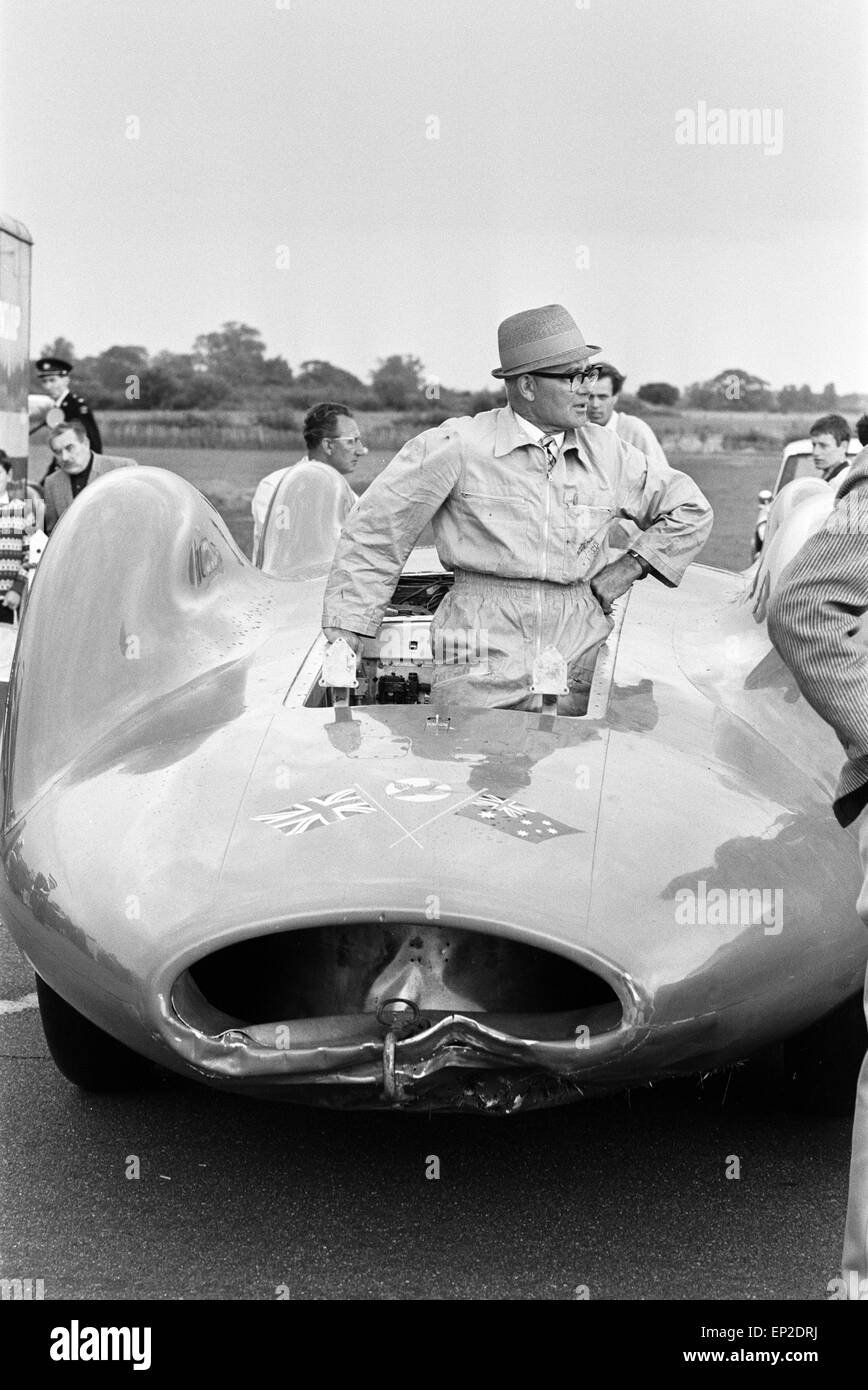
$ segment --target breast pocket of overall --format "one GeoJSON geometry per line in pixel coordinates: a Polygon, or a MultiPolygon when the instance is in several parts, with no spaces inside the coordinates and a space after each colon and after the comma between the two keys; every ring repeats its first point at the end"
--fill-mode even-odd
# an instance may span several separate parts
{"type": "Polygon", "coordinates": [[[482,491],[474,480],[460,490],[457,497],[458,549],[460,567],[477,572],[494,575],[531,575],[530,502],[518,484],[495,491],[482,491]]]}
{"type": "Polygon", "coordinates": [[[615,514],[614,506],[599,498],[589,501],[574,488],[566,488],[564,495],[561,522],[561,532],[563,540],[562,563],[562,581],[568,583],[583,579],[597,572],[607,561],[609,527],[615,514]]]}

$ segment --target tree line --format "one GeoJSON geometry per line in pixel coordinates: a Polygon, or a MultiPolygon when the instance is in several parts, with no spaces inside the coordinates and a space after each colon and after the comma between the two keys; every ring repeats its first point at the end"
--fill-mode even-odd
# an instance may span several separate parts
{"type": "Polygon", "coordinates": [[[843,397],[839,396],[834,383],[828,383],[818,394],[808,385],[787,384],[775,391],[767,381],[740,368],[728,368],[706,381],[691,384],[681,393],[678,387],[666,382],[644,384],[638,388],[637,398],[649,404],[670,407],[680,404],[685,408],[701,410],[774,411],[783,413],[820,411],[829,412],[841,409],[864,409],[862,397],[857,393],[843,397]]]}
{"type": "MultiPolygon", "coordinates": [[[[56,356],[75,362],[76,386],[97,409],[179,410],[253,410],[263,425],[291,426],[293,410],[305,410],[315,400],[331,399],[344,402],[353,410],[415,411],[439,416],[476,413],[503,403],[501,389],[474,391],[446,387],[427,374],[418,356],[394,354],[380,360],[371,371],[368,384],[347,370],[320,359],[303,360],[295,371],[281,355],[268,357],[260,331],[247,324],[231,321],[214,331],[197,336],[189,353],[158,352],[152,355],[140,345],[113,345],[97,355],[76,359],[73,345],[62,336],[43,347],[41,356],[56,356]]],[[[866,408],[860,395],[839,397],[832,382],[816,393],[807,385],[786,385],[776,390],[766,381],[741,368],[730,368],[703,382],[692,383],[683,391],[669,382],[642,383],[633,399],[658,407],[743,411],[762,410],[783,412],[866,408]]]]}
{"type": "Polygon", "coordinates": [[[313,400],[335,399],[355,410],[423,410],[428,406],[452,413],[475,413],[503,403],[500,390],[472,392],[445,387],[427,374],[416,356],[395,354],[379,361],[366,383],[352,373],[325,360],[307,359],[294,370],[281,355],[268,357],[260,331],[244,323],[226,322],[220,329],[197,337],[190,353],[159,352],[152,355],[140,345],[114,345],[97,355],[77,358],[71,342],[62,336],[42,348],[41,356],[55,356],[74,362],[76,387],[96,409],[182,410],[254,410],[263,424],[288,425],[293,409],[307,409],[313,400]]]}

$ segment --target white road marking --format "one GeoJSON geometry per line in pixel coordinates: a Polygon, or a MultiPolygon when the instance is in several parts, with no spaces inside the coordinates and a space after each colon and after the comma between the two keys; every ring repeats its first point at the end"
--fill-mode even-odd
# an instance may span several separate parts
{"type": "Polygon", "coordinates": [[[0,1015],[21,1012],[27,1009],[38,1007],[37,993],[33,992],[17,1000],[0,1000],[0,1015]]]}

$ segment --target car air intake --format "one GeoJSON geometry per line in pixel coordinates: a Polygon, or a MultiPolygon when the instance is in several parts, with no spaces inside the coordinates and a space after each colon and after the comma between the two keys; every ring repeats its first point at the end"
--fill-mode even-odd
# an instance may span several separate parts
{"type": "Polygon", "coordinates": [[[566,1036],[576,1018],[592,1025],[593,1033],[618,1027],[623,1012],[612,987],[598,975],[561,955],[496,934],[434,924],[366,922],[282,931],[237,942],[200,960],[187,972],[202,998],[218,1015],[247,1024],[374,1013],[389,998],[409,999],[428,1017],[453,1012],[488,1018],[526,1033],[528,1026],[540,1036],[566,1036]]]}

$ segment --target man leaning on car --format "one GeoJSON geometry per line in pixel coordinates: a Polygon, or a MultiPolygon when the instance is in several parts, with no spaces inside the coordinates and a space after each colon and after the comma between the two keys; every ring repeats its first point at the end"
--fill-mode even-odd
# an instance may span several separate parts
{"type": "Polygon", "coordinates": [[[81,421],[73,420],[56,427],[49,436],[49,444],[56,463],[56,470],[47,475],[44,483],[45,503],[44,530],[49,536],[63,513],[71,506],[77,495],[95,479],[110,471],[122,467],[136,466],[136,461],[130,458],[98,454],[92,451],[86,430],[81,421]]]}
{"type": "Polygon", "coordinates": [[[846,420],[840,414],[828,414],[817,419],[811,427],[810,432],[814,465],[824,481],[834,485],[837,491],[843,481],[843,475],[850,461],[847,452],[851,434],[850,428],[846,420]]]}
{"type": "Polygon", "coordinates": [[[569,312],[558,304],[517,312],[499,325],[500,366],[491,373],[506,383],[506,407],[448,421],[409,441],[368,489],[345,524],[325,592],[323,627],[330,641],[342,636],[358,654],[366,636],[376,635],[407,557],[430,520],[442,565],[454,571],[454,584],[434,616],[431,631],[434,666],[432,693],[477,708],[531,708],[534,658],[554,647],[566,663],[569,694],[561,697],[560,712],[583,714],[598,650],[612,628],[611,605],[637,581],[649,573],[665,585],[675,587],[709,535],[713,513],[691,478],[646,457],[607,428],[586,423],[587,391],[597,372],[588,360],[601,349],[587,344],[569,312]],[[619,517],[635,521],[641,532],[627,550],[611,539],[619,517]]]}
{"type": "MultiPolygon", "coordinates": [[[[834,812],[840,824],[857,828],[864,878],[857,911],[868,927],[868,646],[865,625],[868,620],[868,447],[858,454],[841,486],[834,510],[823,528],[809,539],[787,568],[769,605],[768,632],[807,700],[834,729],[848,756],[834,799],[834,812]]],[[[858,1078],[852,1147],[848,1209],[843,1252],[844,1283],[859,1296],[868,1296],[868,1055],[858,1078]]],[[[866,973],[865,1006],[868,1019],[868,977],[866,973]]]]}

